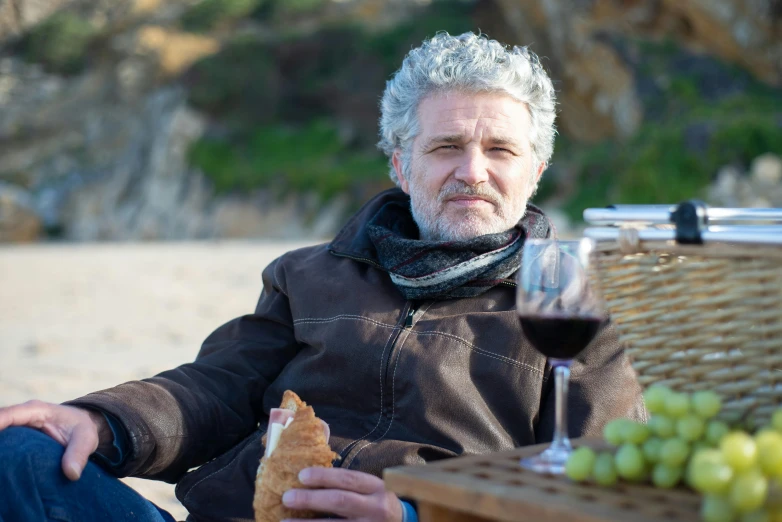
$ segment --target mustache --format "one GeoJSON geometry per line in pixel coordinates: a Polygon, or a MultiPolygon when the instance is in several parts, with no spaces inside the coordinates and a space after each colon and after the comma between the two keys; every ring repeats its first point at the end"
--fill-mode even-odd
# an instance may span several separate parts
{"type": "Polygon", "coordinates": [[[501,200],[497,192],[484,184],[474,186],[468,185],[462,182],[458,182],[446,186],[442,188],[438,197],[438,202],[443,203],[448,199],[458,195],[477,196],[485,199],[496,206],[500,206],[501,200]]]}

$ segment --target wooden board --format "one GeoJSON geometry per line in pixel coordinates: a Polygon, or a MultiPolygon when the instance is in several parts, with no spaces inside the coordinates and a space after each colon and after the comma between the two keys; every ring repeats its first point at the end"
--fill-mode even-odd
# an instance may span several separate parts
{"type": "MultiPolygon", "coordinates": [[[[401,497],[411,498],[424,505],[424,512],[420,512],[422,522],[449,519],[446,513],[451,511],[453,520],[473,520],[474,518],[456,515],[473,515],[491,520],[514,522],[518,520],[591,522],[612,521],[654,522],[665,521],[699,521],[700,498],[694,493],[685,489],[661,490],[648,485],[623,483],[609,488],[583,483],[575,483],[563,477],[541,474],[521,468],[519,462],[520,458],[538,453],[547,445],[538,445],[485,455],[449,459],[426,465],[390,468],[383,473],[387,488],[401,497]]],[[[600,446],[600,441],[576,439],[574,445],[600,446]]]]}

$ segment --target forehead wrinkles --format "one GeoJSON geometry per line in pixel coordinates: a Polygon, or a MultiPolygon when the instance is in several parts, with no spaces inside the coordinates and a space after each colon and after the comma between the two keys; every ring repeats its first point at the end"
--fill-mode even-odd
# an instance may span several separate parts
{"type": "Polygon", "coordinates": [[[521,139],[521,126],[514,124],[514,120],[511,115],[499,110],[494,110],[489,113],[476,107],[471,106],[452,108],[434,112],[422,127],[427,137],[438,135],[461,135],[472,138],[489,138],[499,135],[521,139]]]}
{"type": "Polygon", "coordinates": [[[437,111],[433,109],[428,110],[429,113],[433,113],[432,122],[434,127],[443,126],[475,127],[478,126],[496,126],[506,128],[511,127],[512,119],[510,115],[496,109],[489,112],[485,108],[472,106],[449,108],[437,111]]]}
{"type": "Polygon", "coordinates": [[[456,118],[442,121],[433,128],[428,130],[430,134],[463,134],[467,136],[490,136],[493,134],[500,134],[504,135],[515,134],[519,131],[510,123],[512,122],[508,119],[484,117],[478,118],[456,118]]]}
{"type": "Polygon", "coordinates": [[[495,138],[506,138],[522,147],[527,146],[529,121],[529,114],[526,105],[505,96],[485,95],[464,95],[455,92],[424,98],[418,106],[419,130],[413,141],[417,155],[425,152],[425,144],[441,136],[459,137],[459,141],[478,141],[484,143],[489,142],[495,138]]]}

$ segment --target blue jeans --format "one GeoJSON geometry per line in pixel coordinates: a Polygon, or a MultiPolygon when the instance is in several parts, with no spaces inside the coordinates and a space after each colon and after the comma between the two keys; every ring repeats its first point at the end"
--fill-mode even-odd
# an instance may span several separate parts
{"type": "Polygon", "coordinates": [[[33,522],[52,521],[75,522],[105,521],[110,522],[175,522],[170,514],[159,508],[93,462],[89,461],[79,481],[72,482],[63,474],[61,464],[64,448],[47,435],[30,428],[12,427],[0,432],[0,522],[33,522]]]}

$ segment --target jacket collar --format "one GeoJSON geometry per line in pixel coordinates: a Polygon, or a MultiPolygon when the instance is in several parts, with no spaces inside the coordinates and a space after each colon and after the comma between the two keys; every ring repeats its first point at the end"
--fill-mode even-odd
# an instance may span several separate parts
{"type": "Polygon", "coordinates": [[[329,251],[337,255],[355,258],[359,258],[379,266],[376,250],[365,228],[369,222],[386,203],[397,201],[409,205],[410,198],[400,188],[396,187],[381,192],[369,201],[354,215],[350,219],[329,245],[329,251]]]}

